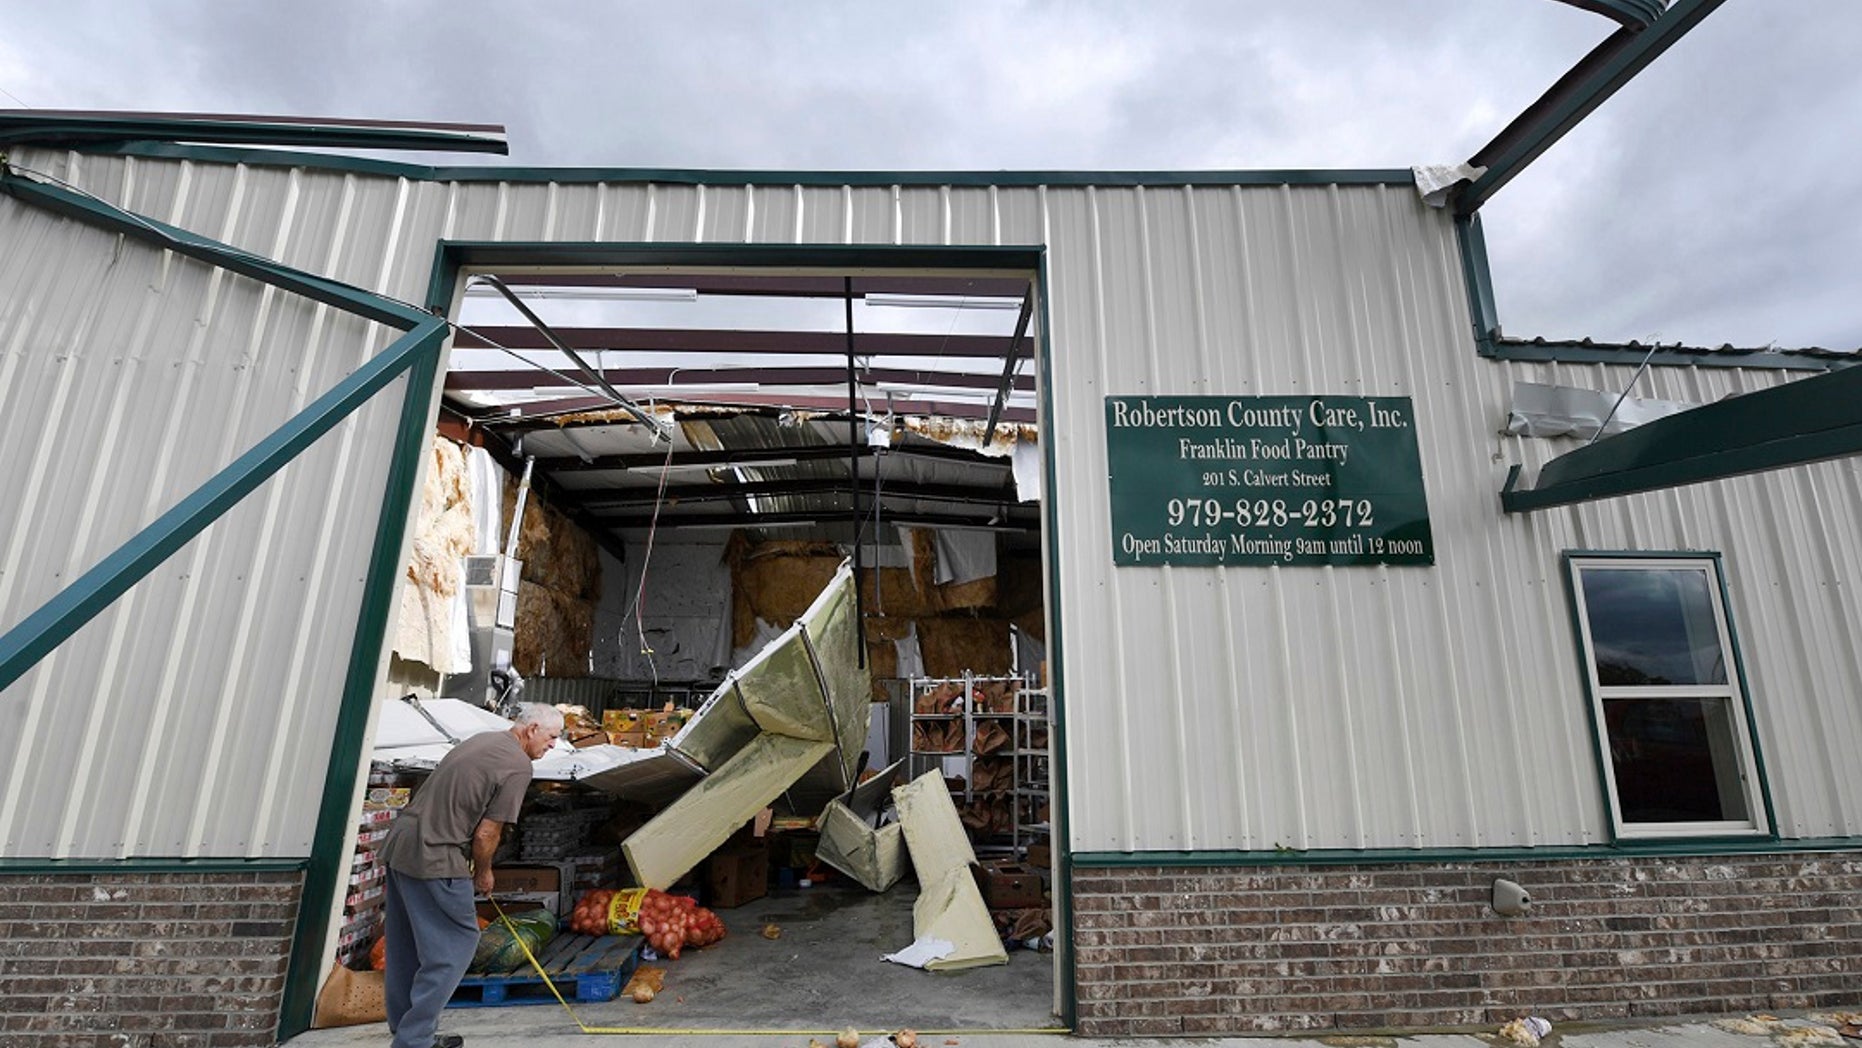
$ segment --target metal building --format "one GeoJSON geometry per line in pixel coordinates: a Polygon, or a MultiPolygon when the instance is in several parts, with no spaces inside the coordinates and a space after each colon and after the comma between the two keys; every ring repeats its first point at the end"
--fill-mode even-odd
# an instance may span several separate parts
{"type": "Polygon", "coordinates": [[[1066,936],[1062,1016],[1082,1031],[1190,1033],[1275,1028],[1487,1021],[1558,967],[1599,973],[1551,1007],[1602,1007],[1636,954],[1672,973],[1641,1008],[1678,1010],[1757,963],[1727,1000],[1833,1004],[1857,969],[1817,944],[1856,934],[1862,780],[1847,772],[1862,739],[1856,513],[1862,502],[1842,356],[1551,345],[1498,338],[1473,208],[1426,203],[1409,171],[994,175],[444,169],[213,146],[214,139],[323,145],[481,145],[483,128],[392,141],[380,128],[11,114],[0,193],[0,422],[7,439],[0,510],[0,881],[208,883],[240,900],[297,902],[295,923],[252,933],[282,941],[291,962],[261,1033],[300,1031],[328,955],[331,911],[385,657],[382,642],[451,342],[446,324],[470,273],[503,270],[972,274],[1032,284],[1049,644],[1059,719],[1059,907],[1066,936]],[[1303,483],[1248,445],[1279,424],[1297,454],[1383,456],[1397,495],[1420,497],[1421,531],[1327,530],[1324,548],[1245,547],[1241,514],[1369,509],[1385,489],[1296,490],[1284,506],[1267,487],[1303,483]],[[1701,407],[1603,440],[1506,432],[1525,383],[1612,398],[1638,381],[1636,396],[1701,407]],[[1680,676],[1626,678],[1600,654],[1625,625],[1605,610],[1614,584],[1653,580],[1682,624],[1680,676]],[[1712,794],[1655,814],[1626,748],[1679,744],[1677,731],[1700,744],[1661,768],[1706,776],[1712,794]],[[1399,944],[1421,940],[1510,974],[1467,981],[1399,944]],[[1487,897],[1495,876],[1527,884],[1536,909],[1509,926],[1487,897]],[[1745,905],[1787,911],[1778,924],[1731,931],[1715,917],[1745,905]],[[1151,486],[1131,473],[1162,445],[1181,452],[1157,473],[1195,490],[1151,486]],[[1822,898],[1823,936],[1808,933],[1786,895],[1822,898]],[[1603,937],[1580,926],[1614,912],[1654,923],[1603,937]],[[1476,941],[1505,935],[1539,960],[1505,963],[1476,941]],[[1683,726],[1624,728],[1618,718],[1682,711],[1683,726]],[[1726,906],[1668,905],[1713,883],[1726,906]],[[1355,428],[1380,404],[1399,436],[1355,428]],[[1199,469],[1187,447],[1236,433],[1199,469]],[[1406,544],[1380,558],[1351,536],[1406,544]]]}

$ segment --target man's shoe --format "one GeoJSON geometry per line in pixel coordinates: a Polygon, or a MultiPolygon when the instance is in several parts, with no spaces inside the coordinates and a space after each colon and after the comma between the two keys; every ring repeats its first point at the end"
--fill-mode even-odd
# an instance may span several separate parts
{"type": "Polygon", "coordinates": [[[461,1036],[454,1034],[436,1034],[432,1043],[432,1048],[462,1048],[465,1039],[461,1036]]]}

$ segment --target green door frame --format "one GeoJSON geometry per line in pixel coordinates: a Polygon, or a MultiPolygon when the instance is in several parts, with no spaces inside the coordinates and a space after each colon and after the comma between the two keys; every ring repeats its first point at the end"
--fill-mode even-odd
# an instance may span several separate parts
{"type": "Polygon", "coordinates": [[[734,244],[442,241],[437,246],[427,298],[429,310],[442,311],[454,300],[461,272],[466,268],[522,266],[751,266],[773,268],[1006,269],[1030,272],[1036,288],[1040,337],[1039,424],[1044,476],[1043,518],[1047,536],[1045,574],[1053,753],[1050,805],[1053,847],[1057,848],[1054,897],[1056,927],[1067,946],[1060,953],[1060,1018],[1069,1029],[1075,1024],[1077,1006],[1074,952],[1072,947],[1071,860],[1068,849],[1066,728],[1061,627],[1057,612],[1059,595],[1058,503],[1052,495],[1058,474],[1052,420],[1054,416],[1051,331],[1045,246],[911,246],[823,244],[734,244]]]}

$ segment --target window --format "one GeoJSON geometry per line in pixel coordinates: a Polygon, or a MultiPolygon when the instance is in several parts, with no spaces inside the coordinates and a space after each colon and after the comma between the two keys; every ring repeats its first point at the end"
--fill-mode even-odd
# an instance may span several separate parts
{"type": "Polygon", "coordinates": [[[1615,830],[1619,838],[1716,835],[1763,832],[1767,829],[1743,693],[1740,686],[1717,560],[1709,556],[1617,557],[1572,555],[1568,560],[1594,717],[1615,830]]]}

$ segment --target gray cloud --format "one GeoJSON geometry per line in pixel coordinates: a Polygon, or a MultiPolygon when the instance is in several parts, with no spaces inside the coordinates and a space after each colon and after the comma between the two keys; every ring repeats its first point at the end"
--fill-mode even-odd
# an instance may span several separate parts
{"type": "MultiPolygon", "coordinates": [[[[830,169],[1152,169],[1400,166],[1465,159],[1614,27],[1605,19],[1547,0],[1315,0],[1298,4],[1196,0],[1140,5],[1112,0],[967,3],[698,2],[685,5],[522,5],[431,1],[281,5],[168,2],[146,9],[85,0],[50,5],[0,0],[0,88],[35,107],[259,112],[505,123],[515,164],[830,169]]],[[[1850,0],[1729,2],[1490,202],[1484,214],[1503,322],[1510,334],[1862,347],[1851,269],[1862,243],[1862,165],[1856,159],[1862,75],[1846,57],[1862,30],[1862,5],[1850,0]]]]}

